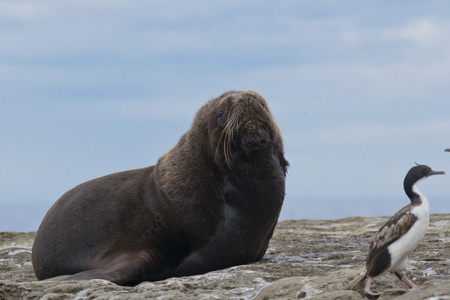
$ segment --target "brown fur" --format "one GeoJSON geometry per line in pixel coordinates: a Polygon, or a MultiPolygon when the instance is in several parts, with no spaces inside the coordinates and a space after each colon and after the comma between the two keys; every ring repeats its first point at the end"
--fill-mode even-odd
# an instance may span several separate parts
{"type": "Polygon", "coordinates": [[[177,144],[163,155],[155,166],[112,174],[83,183],[63,195],[47,213],[37,233],[32,253],[33,268],[39,280],[62,275],[73,274],[68,280],[101,278],[120,284],[134,284],[148,280],[158,280],[173,276],[182,276],[202,273],[258,260],[264,255],[281,209],[285,191],[285,177],[288,164],[284,157],[281,135],[264,99],[254,91],[229,91],[207,102],[197,113],[190,129],[182,136],[177,144]]]}

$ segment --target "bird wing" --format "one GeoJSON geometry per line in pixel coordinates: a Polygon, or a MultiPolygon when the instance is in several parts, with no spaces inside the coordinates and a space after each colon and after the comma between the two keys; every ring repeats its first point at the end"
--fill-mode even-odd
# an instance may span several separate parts
{"type": "Polygon", "coordinates": [[[411,204],[404,207],[390,218],[380,229],[375,235],[372,240],[366,262],[367,275],[372,276],[376,276],[383,273],[390,267],[391,261],[390,254],[388,250],[388,246],[401,237],[412,227],[417,217],[411,213],[412,206],[411,204]]]}
{"type": "Polygon", "coordinates": [[[372,242],[369,250],[369,254],[375,249],[389,246],[392,243],[407,233],[417,219],[415,215],[411,213],[412,208],[411,204],[406,206],[400,210],[389,219],[380,229],[375,235],[372,239],[372,242]]]}

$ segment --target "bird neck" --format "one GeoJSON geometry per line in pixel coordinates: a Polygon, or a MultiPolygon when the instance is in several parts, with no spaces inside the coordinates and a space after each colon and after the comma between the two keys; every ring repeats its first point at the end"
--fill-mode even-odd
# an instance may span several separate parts
{"type": "Polygon", "coordinates": [[[410,199],[412,204],[415,205],[419,205],[429,207],[429,203],[427,198],[422,194],[417,185],[419,181],[417,182],[411,186],[409,190],[405,187],[405,191],[410,199]]]}
{"type": "Polygon", "coordinates": [[[417,202],[422,202],[421,196],[423,196],[423,195],[420,191],[417,186],[418,184],[422,179],[417,180],[413,178],[407,177],[406,177],[404,181],[404,190],[407,195],[410,199],[413,204],[417,202]]]}

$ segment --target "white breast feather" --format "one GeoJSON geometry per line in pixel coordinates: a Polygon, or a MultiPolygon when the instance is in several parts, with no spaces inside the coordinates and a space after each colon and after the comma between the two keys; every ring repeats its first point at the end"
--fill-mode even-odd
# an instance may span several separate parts
{"type": "Polygon", "coordinates": [[[410,213],[414,214],[418,218],[414,224],[407,233],[395,242],[391,244],[388,248],[391,256],[391,265],[389,269],[390,272],[400,271],[405,269],[406,265],[406,260],[407,256],[413,252],[417,247],[423,238],[428,228],[429,222],[429,203],[426,197],[422,194],[421,194],[415,184],[413,187],[413,191],[419,195],[422,200],[422,204],[414,208],[410,213]]]}

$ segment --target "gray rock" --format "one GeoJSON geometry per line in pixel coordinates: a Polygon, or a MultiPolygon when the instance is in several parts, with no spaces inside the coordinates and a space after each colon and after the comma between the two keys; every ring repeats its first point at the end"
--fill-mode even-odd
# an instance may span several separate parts
{"type": "MultiPolygon", "coordinates": [[[[35,233],[9,232],[0,232],[0,299],[179,299],[360,299],[361,288],[356,291],[342,291],[346,284],[362,270],[371,237],[388,218],[372,218],[352,217],[338,220],[305,220],[285,221],[278,224],[265,257],[257,263],[234,267],[201,275],[181,278],[173,278],[157,282],[145,282],[133,287],[118,286],[105,280],[75,281],[36,281],[31,264],[31,247],[35,233]]],[[[431,215],[430,227],[423,241],[409,259],[407,269],[408,275],[420,288],[414,291],[407,290],[406,286],[390,273],[377,278],[372,286],[373,291],[383,292],[379,299],[450,299],[450,215],[431,215]]]]}

